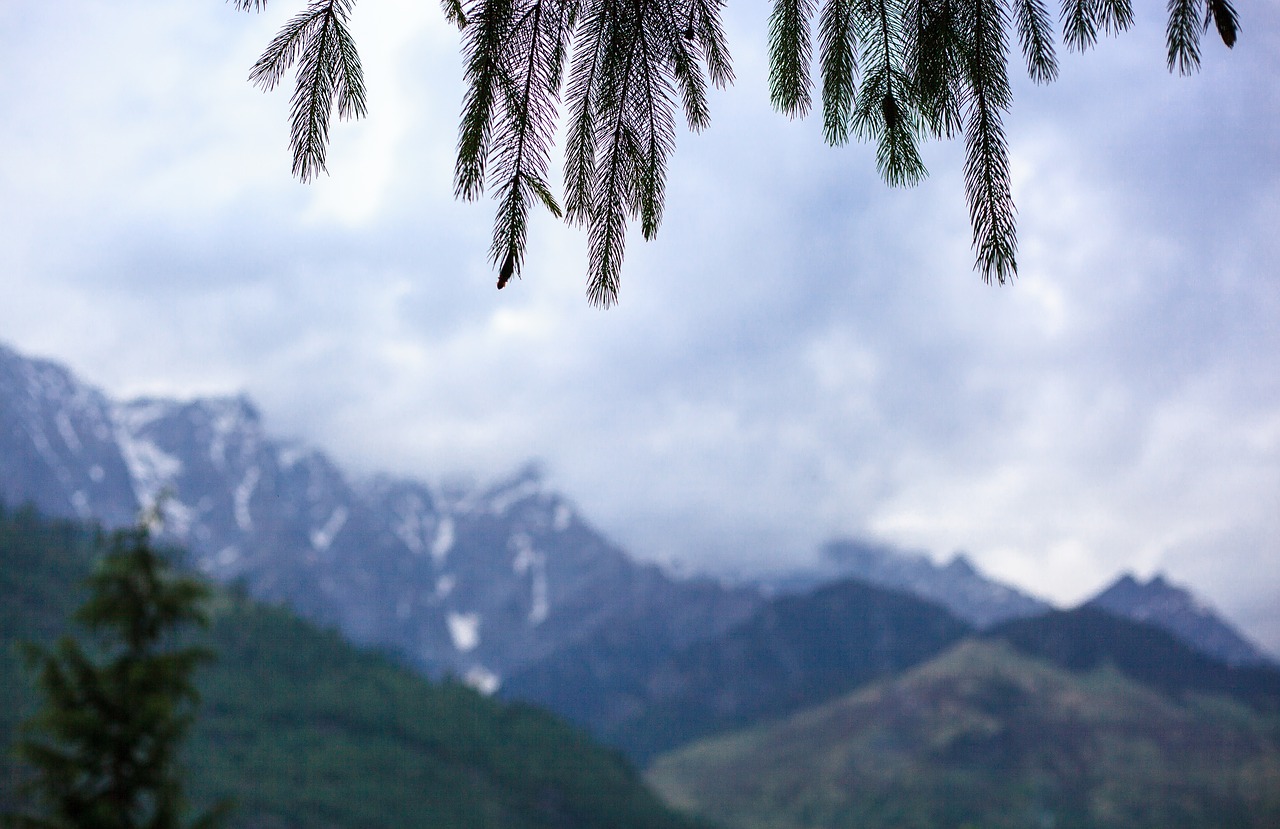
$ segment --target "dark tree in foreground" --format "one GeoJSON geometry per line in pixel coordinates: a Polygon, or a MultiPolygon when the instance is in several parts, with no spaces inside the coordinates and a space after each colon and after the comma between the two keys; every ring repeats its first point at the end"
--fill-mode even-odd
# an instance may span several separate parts
{"type": "Polygon", "coordinates": [[[165,558],[152,548],[146,529],[120,531],[111,536],[109,549],[89,581],[89,597],[73,618],[88,632],[83,641],[66,635],[50,649],[30,645],[27,651],[45,702],[28,723],[16,749],[35,771],[29,787],[39,810],[34,814],[8,815],[5,824],[21,829],[210,829],[218,824],[226,807],[215,808],[188,824],[176,753],[192,722],[197,695],[190,676],[198,665],[212,657],[208,650],[181,642],[183,628],[208,624],[202,605],[209,590],[196,580],[174,574],[165,558]]]}
{"type": "MultiPolygon", "coordinates": [[[[722,0],[442,0],[445,14],[462,32],[465,91],[455,172],[456,196],[476,200],[488,186],[498,203],[490,258],[499,269],[498,288],[522,270],[530,207],[539,202],[555,215],[588,229],[588,298],[595,305],[616,303],[627,223],[638,218],[645,239],[654,237],[662,219],[667,159],[675,145],[677,108],[695,133],[709,124],[706,86],[725,86],[733,77],[721,22],[722,0]],[[563,209],[546,179],[562,98],[567,117],[563,209]]],[[[1056,79],[1055,25],[1043,0],[775,0],[769,22],[771,102],[790,117],[806,116],[811,107],[813,48],[816,40],[824,137],[835,146],[854,137],[876,143],[879,172],[890,185],[914,185],[927,174],[917,150],[922,139],[964,137],[965,185],[977,262],[985,281],[1004,283],[1016,276],[1016,223],[1003,118],[1013,102],[1009,77],[1010,44],[1016,39],[1029,75],[1038,84],[1056,79]]],[[[308,7],[285,25],[252,69],[250,80],[268,90],[296,63],[297,81],[291,105],[293,170],[304,182],[323,169],[333,103],[342,118],[365,115],[365,92],[358,54],[347,24],[355,0],[309,0],[308,7]]],[[[1199,67],[1201,36],[1212,24],[1227,47],[1234,46],[1239,22],[1230,0],[1168,0],[1167,64],[1185,75],[1199,67]]],[[[1072,51],[1090,49],[1101,34],[1117,34],[1133,25],[1132,0],[1060,0],[1061,41],[1072,51]]],[[[239,9],[262,9],[267,0],[233,0],[239,9]]]]}

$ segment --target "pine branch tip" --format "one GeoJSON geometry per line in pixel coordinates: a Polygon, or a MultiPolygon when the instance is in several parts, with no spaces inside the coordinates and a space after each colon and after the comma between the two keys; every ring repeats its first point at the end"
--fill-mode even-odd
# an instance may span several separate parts
{"type": "Polygon", "coordinates": [[[509,252],[504,260],[498,276],[497,285],[498,290],[504,289],[512,277],[515,273],[516,258],[514,252],[509,252]]]}

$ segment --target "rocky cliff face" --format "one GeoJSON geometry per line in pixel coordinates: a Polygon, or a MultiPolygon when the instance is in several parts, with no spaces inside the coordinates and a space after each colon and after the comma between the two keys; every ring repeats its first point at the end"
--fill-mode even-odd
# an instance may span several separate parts
{"type": "Polygon", "coordinates": [[[762,601],[754,590],[671,579],[654,566],[636,563],[583,519],[570,501],[547,488],[535,467],[525,468],[504,482],[464,491],[445,491],[420,481],[384,477],[354,481],[320,450],[268,436],[251,401],[240,397],[180,401],[155,399],[115,402],[49,361],[30,360],[0,346],[0,497],[13,504],[29,501],[48,513],[95,519],[110,527],[134,522],[141,506],[161,502],[165,537],[188,548],[199,568],[221,581],[241,581],[255,597],[287,603],[312,619],[336,626],[356,641],[390,648],[433,673],[454,673],[489,691],[513,670],[611,625],[641,626],[672,642],[686,643],[712,637],[750,614],[762,601]]]}

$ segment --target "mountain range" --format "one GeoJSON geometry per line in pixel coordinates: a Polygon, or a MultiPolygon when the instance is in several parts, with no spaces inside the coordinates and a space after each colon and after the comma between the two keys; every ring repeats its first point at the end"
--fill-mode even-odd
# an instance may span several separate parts
{"type": "MultiPolygon", "coordinates": [[[[822,566],[753,583],[673,576],[654,565],[638,562],[598,531],[567,497],[548,488],[536,464],[488,486],[447,487],[387,474],[358,479],[346,473],[324,451],[267,434],[255,405],[246,397],[114,400],[52,361],[28,358],[0,344],[0,501],[32,503],[48,514],[96,520],[110,527],[132,523],[143,505],[160,503],[167,538],[189,549],[197,568],[221,582],[240,582],[255,598],[287,604],[309,619],[336,626],[354,641],[386,648],[431,675],[453,674],[490,693],[518,675],[517,689],[560,681],[561,712],[583,723],[622,722],[620,711],[636,701],[635,684],[646,671],[670,672],[696,646],[711,644],[779,602],[843,579],[854,579],[941,605],[977,629],[1046,612],[1047,603],[984,577],[963,554],[940,566],[922,555],[858,539],[839,539],[825,546],[822,566]]],[[[1142,585],[1126,575],[1094,600],[1112,612],[1165,627],[1211,656],[1235,664],[1266,664],[1268,658],[1192,594],[1159,578],[1142,585]]]]}
{"type": "MultiPolygon", "coordinates": [[[[424,814],[445,825],[542,825],[598,825],[610,796],[646,803],[623,756],[650,767],[650,779],[671,802],[730,827],[895,826],[1264,827],[1280,817],[1280,669],[1194,594],[1159,577],[1143,583],[1126,574],[1084,606],[1065,612],[984,577],[963,554],[944,564],[882,544],[845,539],[827,545],[822,566],[747,584],[680,577],[634,560],[597,530],[531,466],[491,486],[448,488],[386,475],[354,480],[319,450],[270,436],[247,398],[113,401],[56,365],[0,349],[0,503],[33,502],[46,511],[114,525],[132,523],[141,505],[158,504],[168,539],[187,548],[193,566],[231,585],[223,620],[232,628],[217,644],[235,668],[218,674],[205,724],[216,749],[190,758],[204,794],[235,788],[271,826],[411,824],[424,814]],[[281,607],[256,604],[248,595],[285,605],[383,653],[352,657],[336,631],[320,636],[281,607]],[[455,682],[418,685],[385,655],[437,678],[451,674],[500,699],[485,699],[455,682]],[[353,762],[401,783],[379,789],[339,773],[353,762]],[[414,774],[425,774],[446,792],[423,801],[414,774]],[[583,727],[571,730],[525,704],[531,701],[583,727]],[[313,791],[314,776],[345,781],[333,792],[313,791]],[[522,779],[546,780],[543,764],[560,776],[531,790],[522,779]],[[600,752],[585,732],[622,750],[600,752]],[[315,753],[314,770],[289,764],[315,753]]],[[[60,559],[33,554],[19,566],[0,567],[0,590],[20,598],[0,604],[0,639],[28,629],[49,636],[69,592],[48,572],[60,559]]],[[[683,825],[647,806],[632,825],[683,825]]],[[[17,720],[0,710],[0,732],[17,720]]]]}
{"type": "Polygon", "coordinates": [[[257,598],[285,603],[308,618],[336,626],[356,642],[380,645],[434,675],[452,673],[487,691],[495,689],[505,674],[608,626],[637,625],[678,646],[716,635],[751,614],[764,600],[756,590],[703,579],[671,579],[655,565],[638,563],[594,529],[566,498],[547,490],[535,465],[491,486],[467,490],[432,487],[423,482],[383,476],[353,481],[322,451],[266,435],[258,411],[247,398],[112,401],[53,362],[28,359],[0,346],[0,499],[16,504],[30,502],[48,514],[98,520],[109,527],[133,523],[143,505],[161,504],[164,537],[189,549],[199,570],[222,582],[240,581],[257,598]]]}

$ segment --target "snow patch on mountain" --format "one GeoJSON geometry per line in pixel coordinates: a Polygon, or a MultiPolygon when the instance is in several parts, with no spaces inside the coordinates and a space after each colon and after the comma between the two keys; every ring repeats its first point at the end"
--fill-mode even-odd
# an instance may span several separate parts
{"type": "Polygon", "coordinates": [[[80,454],[83,449],[83,445],[75,431],[67,412],[65,410],[57,412],[55,419],[56,426],[65,445],[75,454],[80,454]]]}
{"type": "Polygon", "coordinates": [[[468,653],[480,645],[480,625],[481,619],[478,613],[469,613],[449,612],[446,617],[447,627],[455,650],[461,653],[468,653]]]}
{"type": "Polygon", "coordinates": [[[553,521],[553,529],[558,532],[563,532],[568,529],[574,517],[573,510],[566,504],[561,502],[556,505],[553,521]]]}
{"type": "Polygon", "coordinates": [[[535,548],[529,535],[519,531],[510,538],[509,546],[515,553],[513,560],[513,572],[520,576],[530,575],[530,610],[528,616],[529,623],[536,626],[546,620],[550,613],[549,591],[546,555],[535,548]]]}
{"type": "Polygon", "coordinates": [[[250,509],[251,499],[261,477],[261,468],[251,465],[233,491],[233,506],[236,523],[240,530],[251,533],[253,527],[252,517],[250,509]]]}
{"type": "Polygon", "coordinates": [[[464,677],[465,683],[482,694],[490,696],[497,692],[501,684],[501,679],[498,674],[482,666],[475,666],[468,669],[464,677]]]}
{"type": "Polygon", "coordinates": [[[349,510],[344,506],[338,506],[331,514],[323,526],[312,531],[309,537],[312,548],[319,552],[324,552],[330,548],[334,539],[344,526],[349,516],[349,510]]]}
{"type": "Polygon", "coordinates": [[[536,496],[542,492],[543,488],[541,481],[537,480],[525,480],[498,492],[491,497],[488,503],[489,511],[497,515],[505,514],[513,505],[530,497],[536,496]]]}
{"type": "Polygon", "coordinates": [[[431,555],[437,566],[443,564],[455,542],[455,526],[453,518],[445,515],[439,522],[436,528],[436,532],[430,548],[431,555]]]}
{"type": "Polygon", "coordinates": [[[137,437],[123,428],[118,434],[118,443],[133,482],[135,494],[140,504],[153,504],[170,481],[183,471],[183,463],[179,458],[167,453],[151,440],[137,437]]]}

